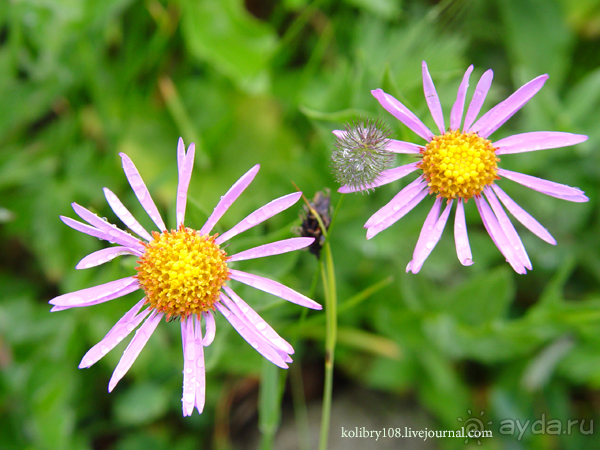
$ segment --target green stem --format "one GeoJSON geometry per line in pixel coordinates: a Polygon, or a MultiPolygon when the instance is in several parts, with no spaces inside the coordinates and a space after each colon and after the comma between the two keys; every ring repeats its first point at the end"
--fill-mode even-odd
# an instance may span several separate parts
{"type": "Polygon", "coordinates": [[[333,379],[334,356],[337,337],[337,297],[333,259],[329,242],[330,241],[326,241],[324,247],[324,262],[321,266],[322,276],[325,294],[326,322],[325,357],[325,382],[323,398],[321,428],[319,450],[325,450],[327,447],[331,414],[332,393],[333,379]]]}

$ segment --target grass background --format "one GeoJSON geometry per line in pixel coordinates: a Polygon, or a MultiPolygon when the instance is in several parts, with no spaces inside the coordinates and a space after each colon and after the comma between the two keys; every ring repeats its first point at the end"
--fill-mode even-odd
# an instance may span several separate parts
{"type": "MultiPolygon", "coordinates": [[[[118,153],[125,152],[134,160],[170,227],[175,223],[176,145],[179,135],[199,149],[190,190],[187,224],[198,229],[221,196],[252,164],[261,163],[260,174],[218,225],[221,233],[263,203],[294,190],[291,180],[309,197],[328,187],[335,206],[339,199],[329,166],[333,130],[359,115],[385,118],[398,140],[422,141],[380,107],[369,91],[379,87],[395,96],[432,127],[421,86],[421,61],[426,59],[447,117],[465,68],[476,65],[470,86],[489,67],[496,75],[484,111],[539,74],[551,75],[541,92],[492,137],[496,140],[517,132],[551,130],[588,134],[590,139],[579,146],[503,157],[501,166],[584,189],[591,202],[574,205],[501,180],[499,185],[552,232],[559,244],[553,248],[516,224],[535,268],[525,276],[515,275],[492,243],[471,203],[467,208],[467,221],[475,265],[466,268],[459,265],[448,229],[418,276],[404,273],[429,206],[423,204],[385,232],[367,242],[362,224],[412,178],[392,183],[369,195],[346,195],[331,233],[340,304],[336,379],[416,403],[439,429],[456,429],[469,410],[482,411],[497,425],[504,419],[597,419],[600,405],[600,245],[598,197],[600,126],[600,2],[593,0],[394,1],[390,0],[222,0],[16,0],[0,2],[0,429],[0,449],[160,449],[231,448],[228,429],[235,407],[231,399],[241,390],[255,391],[261,379],[274,374],[224,320],[217,320],[217,339],[207,350],[207,406],[201,417],[181,418],[181,344],[178,324],[161,324],[130,371],[110,396],[105,389],[125,342],[87,371],[76,369],[81,358],[139,298],[139,293],[102,305],[49,314],[49,298],[130,274],[136,262],[124,258],[84,272],[73,270],[78,260],[105,244],[64,226],[58,215],[74,216],[69,204],[75,201],[118,224],[100,189],[111,188],[148,228],[152,228],[126,182],[118,153]]],[[[300,322],[301,308],[254,290],[235,287],[284,337],[295,342],[297,367],[320,367],[323,358],[324,316],[312,311],[300,322]]],[[[323,303],[316,259],[305,251],[240,264],[240,268],[275,278],[323,303]]],[[[599,434],[501,436],[496,434],[479,448],[540,449],[599,448],[599,434]]],[[[232,241],[231,252],[292,235],[299,223],[300,204],[232,241]]],[[[278,427],[278,409],[263,407],[260,427],[278,427]]],[[[461,440],[436,440],[440,448],[466,448],[461,440]]]]}

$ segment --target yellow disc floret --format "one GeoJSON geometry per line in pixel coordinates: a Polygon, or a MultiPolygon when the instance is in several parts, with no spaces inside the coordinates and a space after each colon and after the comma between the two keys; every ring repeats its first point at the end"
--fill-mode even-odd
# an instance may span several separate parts
{"type": "Polygon", "coordinates": [[[214,241],[217,236],[202,236],[195,230],[181,226],[179,230],[166,231],[162,233],[153,232],[154,239],[146,245],[145,252],[138,262],[137,273],[138,282],[146,294],[146,303],[158,311],[167,314],[167,321],[172,317],[185,317],[212,309],[214,304],[219,298],[220,290],[229,278],[229,270],[226,263],[228,256],[214,241]]]}
{"type": "Polygon", "coordinates": [[[490,141],[479,136],[475,133],[463,133],[459,131],[452,131],[433,138],[425,148],[422,161],[420,167],[423,171],[431,193],[449,199],[459,198],[468,199],[481,193],[486,185],[491,185],[497,178],[497,164],[499,160],[496,156],[495,149],[490,141]]]}

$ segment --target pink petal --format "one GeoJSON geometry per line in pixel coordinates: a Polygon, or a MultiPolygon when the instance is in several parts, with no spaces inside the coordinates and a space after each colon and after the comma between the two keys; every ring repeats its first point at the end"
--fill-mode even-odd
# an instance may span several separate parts
{"type": "Polygon", "coordinates": [[[500,203],[490,188],[484,188],[484,193],[489,202],[501,228],[509,241],[515,255],[524,267],[530,270],[532,269],[532,265],[526,251],[518,234],[502,207],[500,203]]]}
{"type": "Polygon", "coordinates": [[[395,153],[410,154],[419,154],[424,147],[419,145],[407,142],[390,139],[386,146],[385,150],[395,153]]]}
{"type": "Polygon", "coordinates": [[[422,67],[423,85],[425,98],[433,118],[441,134],[444,134],[445,130],[445,126],[441,104],[427,66],[426,62],[422,61],[422,67]]]}
{"type": "Polygon", "coordinates": [[[505,206],[514,217],[533,233],[545,241],[553,245],[556,245],[556,241],[542,225],[528,213],[517,204],[496,184],[492,184],[492,188],[505,206]]]}
{"type": "Polygon", "coordinates": [[[253,212],[229,230],[218,237],[215,241],[218,245],[222,243],[246,230],[251,228],[261,223],[271,217],[289,208],[298,201],[302,194],[301,192],[297,192],[283,196],[274,200],[253,212]]]}
{"type": "Polygon", "coordinates": [[[583,142],[589,138],[583,135],[561,132],[529,132],[510,136],[500,140],[493,144],[497,149],[496,154],[498,155],[518,153],[569,146],[583,142]]]}
{"type": "Polygon", "coordinates": [[[493,75],[493,71],[490,69],[483,74],[478,83],[471,101],[468,108],[464,123],[463,130],[470,131],[470,128],[480,111],[491,86],[493,75]]]}
{"type": "Polygon", "coordinates": [[[397,212],[424,189],[427,187],[427,182],[420,176],[404,188],[393,197],[392,200],[382,207],[368,219],[364,226],[365,228],[369,228],[391,216],[397,212]]]}
{"type": "Polygon", "coordinates": [[[414,208],[417,205],[428,195],[429,191],[426,189],[424,189],[407,203],[406,205],[402,207],[396,212],[392,215],[368,228],[366,236],[367,239],[370,239],[382,231],[386,229],[392,225],[414,208]]]}
{"type": "Polygon", "coordinates": [[[214,317],[211,311],[203,311],[202,314],[205,320],[206,334],[202,341],[202,346],[209,346],[213,342],[216,332],[216,325],[214,317]]]}
{"type": "Polygon", "coordinates": [[[111,247],[96,251],[86,256],[76,265],[75,269],[86,269],[100,265],[112,260],[118,256],[125,255],[134,255],[139,257],[143,253],[126,247],[118,246],[116,247],[111,247]]]}
{"type": "Polygon", "coordinates": [[[65,309],[73,307],[86,306],[89,304],[97,304],[117,298],[139,289],[139,285],[136,278],[132,277],[128,277],[113,281],[96,286],[61,295],[56,297],[48,302],[60,308],[52,308],[53,311],[65,309]]]}
{"type": "Polygon", "coordinates": [[[456,101],[453,105],[451,112],[451,124],[450,126],[451,130],[459,130],[461,125],[467,89],[468,89],[470,75],[473,70],[473,64],[467,70],[464,75],[461,83],[458,90],[457,95],[456,101]]]}
{"type": "Polygon", "coordinates": [[[515,256],[510,243],[501,228],[496,217],[485,200],[482,196],[476,196],[474,199],[485,227],[494,243],[515,271],[520,274],[526,274],[526,269],[515,256]]]}
{"type": "Polygon", "coordinates": [[[418,165],[420,161],[397,167],[392,169],[384,170],[373,183],[357,188],[352,187],[348,185],[344,185],[338,189],[338,192],[343,193],[357,192],[370,189],[387,184],[402,178],[418,169],[418,165]]]}
{"type": "Polygon", "coordinates": [[[119,381],[122,379],[136,359],[152,334],[163,316],[163,313],[156,313],[155,310],[144,323],[136,332],[133,338],[124,352],[117,366],[114,371],[109,383],[108,391],[111,392],[119,381]]]}
{"type": "Polygon", "coordinates": [[[227,192],[221,199],[200,231],[201,236],[209,234],[217,222],[225,213],[232,204],[241,194],[253,180],[260,168],[258,163],[242,176],[227,192]]]}
{"type": "Polygon", "coordinates": [[[195,405],[195,367],[196,355],[194,329],[193,325],[194,319],[192,316],[181,320],[182,345],[184,358],[183,381],[183,392],[182,401],[183,417],[191,416],[195,405]],[[194,382],[191,382],[192,378],[194,378],[194,382]]]}
{"type": "Polygon", "coordinates": [[[587,196],[580,189],[557,183],[531,176],[499,168],[497,173],[499,175],[537,191],[545,194],[551,196],[565,200],[575,202],[585,202],[589,200],[587,196]]]}
{"type": "Polygon", "coordinates": [[[455,215],[455,221],[454,232],[457,255],[459,260],[462,265],[469,266],[473,264],[472,255],[468,238],[464,209],[464,203],[463,199],[459,198],[457,203],[457,207],[455,215]]]}
{"type": "Polygon", "coordinates": [[[107,188],[103,188],[107,201],[119,219],[131,230],[141,237],[149,241],[153,240],[153,237],[147,232],[122,203],[114,193],[107,188]]]}
{"type": "Polygon", "coordinates": [[[487,138],[511,117],[523,106],[541,89],[549,75],[542,75],[527,83],[520,88],[505,100],[497,105],[480,118],[469,130],[476,133],[482,137],[487,138]]]}
{"type": "Polygon", "coordinates": [[[285,253],[307,247],[314,242],[314,238],[302,237],[298,237],[278,241],[252,248],[248,250],[235,254],[230,257],[229,261],[236,261],[245,260],[274,255],[285,253]]]}
{"type": "Polygon", "coordinates": [[[138,314],[147,299],[143,298],[124,315],[111,329],[100,342],[91,348],[82,358],[79,368],[89,368],[99,360],[111,350],[133,331],[150,312],[150,307],[138,314]]]}
{"type": "MultiPolygon", "coordinates": [[[[195,145],[193,142],[188,148],[187,154],[180,164],[179,147],[178,150],[178,166],[179,176],[176,201],[176,208],[177,228],[184,223],[185,214],[188,190],[194,163],[195,149],[195,145]]],[[[180,138],[180,142],[183,146],[183,142],[180,138]]]]}
{"type": "Polygon", "coordinates": [[[196,317],[194,317],[195,329],[195,344],[200,348],[199,352],[202,353],[202,357],[198,357],[196,360],[196,373],[197,377],[196,386],[195,404],[197,411],[201,414],[205,405],[205,364],[203,354],[203,343],[205,339],[203,339],[201,329],[201,321],[196,317]]]}
{"type": "Polygon", "coordinates": [[[262,277],[237,270],[231,269],[230,274],[231,279],[235,280],[276,296],[305,307],[318,310],[322,309],[322,306],[309,298],[278,282],[262,277]]]}
{"type": "Polygon", "coordinates": [[[436,201],[429,214],[424,224],[419,238],[413,254],[413,260],[408,264],[406,272],[410,271],[414,274],[418,273],[427,258],[441,237],[451,209],[452,204],[452,200],[447,203],[447,205],[439,219],[438,216],[442,202],[444,199],[440,197],[436,201]]]}
{"type": "Polygon", "coordinates": [[[191,416],[195,405],[201,415],[204,405],[205,377],[204,356],[202,342],[201,325],[195,315],[183,319],[181,324],[183,352],[184,358],[183,383],[183,389],[182,402],[183,416],[191,416]]]}
{"type": "Polygon", "coordinates": [[[265,321],[230,288],[226,285],[224,288],[228,295],[236,304],[252,326],[268,340],[270,344],[288,354],[294,354],[294,349],[290,344],[278,335],[278,333],[265,321]]]}
{"type": "Polygon", "coordinates": [[[177,160],[178,168],[182,167],[185,157],[185,146],[182,137],[180,137],[178,141],[177,152],[177,160]]]}
{"type": "Polygon", "coordinates": [[[122,160],[124,171],[129,183],[140,203],[153,221],[161,231],[165,231],[166,227],[156,206],[145,184],[133,162],[131,160],[126,154],[120,153],[122,160]]]}
{"type": "Polygon", "coordinates": [[[111,236],[116,240],[118,239],[119,243],[124,243],[129,247],[142,251],[145,249],[138,239],[121,230],[114,225],[109,223],[90,211],[76,203],[72,203],[72,206],[76,214],[91,225],[99,230],[104,232],[111,236]]]}
{"type": "Polygon", "coordinates": [[[407,108],[403,104],[393,97],[380,89],[371,90],[372,95],[377,99],[384,108],[413,131],[427,141],[430,141],[434,136],[432,132],[407,108]]]}
{"type": "Polygon", "coordinates": [[[344,130],[333,130],[332,133],[337,137],[341,139],[342,139],[346,136],[347,132],[344,130]]]}
{"type": "MultiPolygon", "coordinates": [[[[272,347],[266,343],[262,337],[249,327],[246,326],[244,322],[221,303],[215,303],[215,306],[231,324],[242,337],[259,353],[268,360],[279,367],[286,369],[289,367],[279,353],[272,347]]],[[[224,303],[225,294],[221,294],[224,303]]]]}
{"type": "Polygon", "coordinates": [[[253,340],[258,338],[259,343],[250,343],[255,349],[269,347],[276,352],[283,361],[287,363],[293,362],[290,356],[287,352],[281,350],[260,333],[243,313],[236,303],[226,296],[228,295],[221,294],[221,300],[226,307],[240,320],[244,327],[249,329],[252,333],[253,340]]]}
{"type": "Polygon", "coordinates": [[[64,216],[59,216],[62,221],[67,225],[72,228],[76,230],[102,240],[105,240],[111,243],[118,243],[124,246],[128,244],[122,242],[118,242],[113,236],[108,235],[108,233],[104,232],[86,224],[84,224],[71,218],[64,216]]]}

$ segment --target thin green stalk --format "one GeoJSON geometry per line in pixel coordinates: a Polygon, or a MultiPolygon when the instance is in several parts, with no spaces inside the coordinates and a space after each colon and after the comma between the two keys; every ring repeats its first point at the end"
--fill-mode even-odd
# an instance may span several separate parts
{"type": "MultiPolygon", "coordinates": [[[[325,382],[322,405],[322,414],[319,446],[319,450],[324,450],[327,448],[331,414],[333,375],[335,349],[337,338],[337,296],[335,272],[328,231],[321,217],[308,200],[303,196],[306,203],[311,212],[317,221],[325,239],[323,247],[324,261],[320,260],[321,274],[324,288],[325,298],[326,327],[325,350],[325,382]]],[[[329,233],[336,217],[343,199],[343,194],[339,200],[329,225],[329,233]]]]}
{"type": "Polygon", "coordinates": [[[322,409],[321,430],[320,435],[319,450],[325,450],[327,447],[331,414],[334,358],[337,335],[337,297],[333,259],[329,242],[327,240],[324,246],[324,262],[321,266],[325,295],[326,321],[325,358],[325,382],[322,409]]]}

